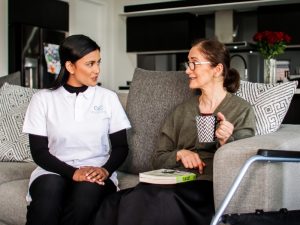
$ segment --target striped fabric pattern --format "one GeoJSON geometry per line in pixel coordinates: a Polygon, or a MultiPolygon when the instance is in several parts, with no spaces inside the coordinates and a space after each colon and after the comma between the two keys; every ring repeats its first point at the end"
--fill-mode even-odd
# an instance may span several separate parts
{"type": "Polygon", "coordinates": [[[28,135],[22,133],[23,122],[27,107],[29,103],[32,96],[37,90],[35,89],[26,88],[21,86],[4,83],[0,90],[0,161],[5,161],[9,162],[16,161],[32,161],[30,153],[28,135]]]}
{"type": "Polygon", "coordinates": [[[297,81],[280,83],[270,84],[258,83],[254,83],[246,81],[241,81],[240,87],[236,94],[236,95],[241,97],[247,101],[253,106],[256,118],[256,135],[262,135],[274,132],[279,128],[287,112],[293,96],[295,92],[297,85],[297,81]]]}

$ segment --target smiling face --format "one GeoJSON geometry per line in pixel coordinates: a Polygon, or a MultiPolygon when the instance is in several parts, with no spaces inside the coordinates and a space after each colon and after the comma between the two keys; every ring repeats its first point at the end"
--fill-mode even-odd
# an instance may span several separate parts
{"type": "MultiPolygon", "coordinates": [[[[188,75],[190,80],[189,87],[193,89],[197,89],[199,88],[201,89],[207,85],[212,82],[213,78],[214,70],[211,66],[211,64],[197,64],[199,65],[195,65],[195,69],[193,70],[192,70],[188,67],[186,70],[186,74],[188,75]]],[[[188,58],[189,62],[207,62],[208,60],[202,55],[197,46],[194,47],[193,46],[189,52],[188,58]]]]}
{"type": "Polygon", "coordinates": [[[209,61],[199,49],[199,46],[195,46],[190,49],[188,57],[189,62],[193,62],[197,64],[194,66],[194,70],[192,70],[188,67],[187,66],[186,73],[190,80],[189,87],[192,89],[201,89],[212,88],[216,83],[216,82],[220,83],[220,77],[223,80],[221,75],[222,71],[222,65],[218,64],[216,67],[212,66],[212,62],[209,61]],[[204,64],[199,64],[202,62],[204,64]]]}
{"type": "Polygon", "coordinates": [[[78,60],[74,63],[67,61],[65,65],[70,75],[69,76],[67,83],[68,84],[74,87],[89,86],[94,86],[97,84],[98,78],[100,71],[100,64],[101,60],[100,51],[96,50],[89,53],[83,57],[78,60]]]}

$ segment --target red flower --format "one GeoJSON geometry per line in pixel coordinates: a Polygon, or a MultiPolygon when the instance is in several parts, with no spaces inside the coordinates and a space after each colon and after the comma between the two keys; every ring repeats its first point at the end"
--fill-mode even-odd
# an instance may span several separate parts
{"type": "Polygon", "coordinates": [[[258,32],[253,36],[253,40],[257,43],[257,47],[260,52],[265,59],[273,58],[278,55],[283,53],[287,43],[291,42],[291,37],[283,32],[264,31],[262,32],[258,32]]]}

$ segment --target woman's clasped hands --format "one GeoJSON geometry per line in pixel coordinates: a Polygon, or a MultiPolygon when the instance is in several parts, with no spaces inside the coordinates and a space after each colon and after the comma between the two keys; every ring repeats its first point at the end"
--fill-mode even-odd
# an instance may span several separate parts
{"type": "Polygon", "coordinates": [[[73,176],[73,180],[78,182],[82,182],[84,181],[94,183],[96,183],[100,185],[104,185],[105,184],[104,181],[108,178],[109,174],[107,170],[106,169],[102,167],[84,166],[85,167],[81,167],[76,170],[73,176]]]}

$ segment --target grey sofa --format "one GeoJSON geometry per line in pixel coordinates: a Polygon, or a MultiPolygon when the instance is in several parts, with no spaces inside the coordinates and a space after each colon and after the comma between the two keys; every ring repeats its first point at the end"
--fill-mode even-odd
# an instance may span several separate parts
{"type": "MultiPolygon", "coordinates": [[[[128,140],[130,152],[125,162],[118,171],[119,180],[121,189],[134,186],[138,181],[137,173],[153,169],[151,163],[153,152],[155,148],[159,128],[166,115],[177,105],[192,95],[188,87],[188,81],[183,72],[159,72],[136,69],[133,78],[129,94],[119,94],[120,99],[124,106],[133,127],[128,133],[128,140]]],[[[300,168],[298,165],[284,165],[280,163],[270,165],[266,164],[256,165],[245,178],[232,202],[226,212],[250,212],[257,208],[268,210],[281,208],[283,206],[290,208],[300,208],[300,201],[293,196],[298,188],[291,189],[291,187],[298,187],[300,182],[300,176],[296,179],[296,175],[300,175],[300,168]]],[[[300,125],[282,125],[277,131],[266,135],[257,136],[227,144],[219,149],[216,153],[214,161],[214,190],[216,206],[218,207],[243,162],[260,148],[272,149],[295,150],[299,149],[300,141],[300,125]]],[[[27,190],[28,181],[31,171],[35,168],[35,164],[31,162],[0,162],[0,225],[25,225],[26,205],[25,197],[27,190]]],[[[18,75],[13,79],[12,75],[0,78],[0,86],[9,78],[11,83],[18,84],[18,75]]]]}

